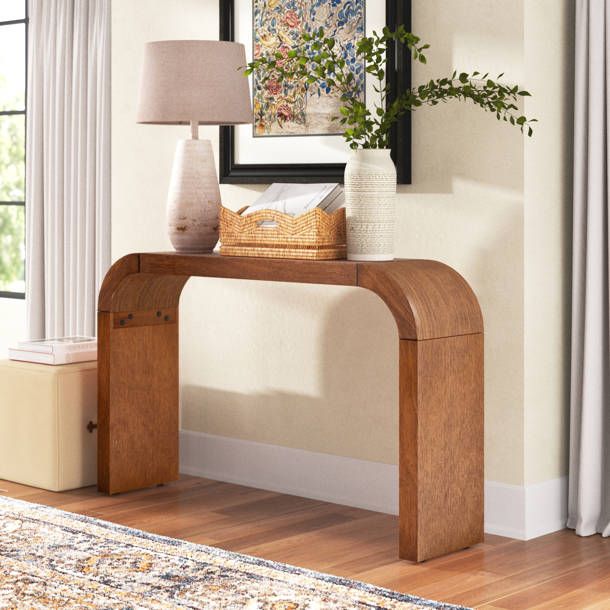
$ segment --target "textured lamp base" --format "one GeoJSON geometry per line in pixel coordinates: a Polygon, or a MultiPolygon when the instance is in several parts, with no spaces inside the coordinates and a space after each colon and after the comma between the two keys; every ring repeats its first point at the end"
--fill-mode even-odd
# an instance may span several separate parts
{"type": "Polygon", "coordinates": [[[188,253],[211,252],[218,240],[219,210],[221,199],[212,146],[209,140],[188,139],[179,141],[176,150],[169,189],[167,213],[169,238],[176,251],[188,253]]]}

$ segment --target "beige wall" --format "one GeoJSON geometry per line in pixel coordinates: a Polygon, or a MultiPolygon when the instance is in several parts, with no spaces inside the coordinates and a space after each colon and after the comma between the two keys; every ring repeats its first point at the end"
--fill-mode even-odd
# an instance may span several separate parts
{"type": "Polygon", "coordinates": [[[539,94],[527,101],[527,112],[540,118],[540,124],[533,139],[525,145],[524,208],[525,245],[524,292],[524,365],[525,484],[534,483],[564,475],[567,471],[569,365],[568,354],[570,326],[570,263],[571,223],[570,203],[572,186],[571,172],[573,63],[573,2],[552,0],[526,0],[525,5],[525,24],[524,41],[527,85],[539,94]]]}
{"type": "MultiPolygon", "coordinates": [[[[398,202],[397,256],[440,259],[455,267],[473,285],[482,305],[486,327],[486,479],[516,484],[545,479],[564,472],[564,404],[560,371],[562,364],[563,284],[555,256],[563,250],[565,182],[556,183],[565,171],[565,101],[550,97],[565,81],[557,56],[564,52],[565,38],[561,13],[549,23],[546,17],[569,0],[413,0],[413,30],[431,43],[428,66],[415,66],[414,82],[462,68],[506,74],[506,80],[522,82],[536,94],[531,107],[541,121],[535,144],[525,143],[519,133],[466,105],[453,104],[416,112],[413,118],[413,185],[400,187],[398,202]],[[544,330],[536,333],[541,314],[550,309],[555,313],[543,316],[544,330]],[[525,376],[524,357],[537,364],[525,376]],[[545,207],[536,207],[542,191],[545,207]],[[542,167],[545,180],[535,181],[542,167]],[[544,260],[531,260],[544,250],[544,260]]],[[[388,463],[397,462],[396,331],[392,317],[375,295],[357,289],[201,280],[190,281],[182,299],[182,426],[187,429],[388,463]]],[[[217,0],[114,0],[112,22],[112,118],[113,258],[131,251],[166,249],[164,206],[175,140],[187,136],[185,128],[135,125],[134,118],[143,43],[153,39],[217,37],[217,0]]],[[[236,207],[252,201],[260,187],[221,187],[225,204],[236,207]]],[[[205,128],[202,135],[217,142],[217,129],[205,128]]]]}

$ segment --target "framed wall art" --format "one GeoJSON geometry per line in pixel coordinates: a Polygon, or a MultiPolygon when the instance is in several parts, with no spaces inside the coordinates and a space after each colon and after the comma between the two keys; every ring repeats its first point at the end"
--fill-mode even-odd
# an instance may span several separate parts
{"type": "MultiPolygon", "coordinates": [[[[253,121],[251,125],[220,126],[220,183],[315,182],[342,182],[349,148],[342,138],[338,124],[334,121],[338,100],[322,81],[310,87],[297,82],[277,82],[272,79],[265,82],[255,72],[249,77],[253,98],[253,121]]],[[[247,61],[251,61],[262,53],[287,53],[300,42],[302,33],[321,27],[335,38],[361,89],[360,95],[366,102],[375,100],[374,84],[367,81],[363,65],[354,48],[355,40],[387,26],[392,29],[403,23],[409,32],[411,28],[411,0],[220,0],[220,39],[241,42],[246,46],[247,61]]],[[[411,178],[411,131],[410,116],[408,112],[394,128],[391,135],[392,157],[397,168],[398,183],[409,183],[411,178]]],[[[410,54],[400,47],[390,47],[386,59],[386,78],[390,81],[393,97],[411,87],[411,67],[410,54]]]]}

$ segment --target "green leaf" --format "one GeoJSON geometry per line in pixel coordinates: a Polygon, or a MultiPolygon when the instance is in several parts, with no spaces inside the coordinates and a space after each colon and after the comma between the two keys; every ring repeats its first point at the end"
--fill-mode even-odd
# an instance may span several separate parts
{"type": "MultiPolygon", "coordinates": [[[[348,68],[346,60],[333,50],[338,44],[333,37],[325,37],[323,27],[310,32],[301,34],[302,45],[289,50],[287,54],[275,51],[248,64],[243,70],[247,76],[256,71],[263,83],[272,78],[279,80],[292,79],[314,89],[317,94],[326,94],[315,84],[324,81],[340,98],[338,122],[347,127],[342,135],[351,148],[377,148],[387,146],[392,125],[404,115],[424,105],[434,106],[452,100],[470,100],[483,110],[493,112],[499,120],[518,126],[522,132],[532,136],[531,124],[536,120],[518,116],[519,111],[515,102],[517,96],[530,96],[528,92],[515,85],[503,85],[476,71],[471,73],[455,71],[450,75],[418,85],[403,92],[384,107],[367,108],[357,95],[355,74],[348,68]],[[283,62],[285,56],[294,61],[283,62]]],[[[423,51],[430,47],[405,28],[404,24],[399,24],[393,33],[386,25],[380,34],[375,32],[356,41],[356,53],[364,63],[365,72],[381,82],[372,85],[375,91],[382,95],[392,93],[389,81],[384,84],[386,52],[391,40],[399,41],[402,52],[425,65],[427,61],[423,51]]]]}

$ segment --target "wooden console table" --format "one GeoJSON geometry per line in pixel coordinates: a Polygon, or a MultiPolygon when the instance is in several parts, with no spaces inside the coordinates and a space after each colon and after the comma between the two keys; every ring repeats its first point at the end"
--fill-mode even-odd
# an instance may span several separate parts
{"type": "Polygon", "coordinates": [[[176,480],[179,474],[179,428],[178,308],[181,291],[191,276],[357,286],[374,291],[386,304],[396,320],[399,340],[399,556],[417,562],[479,543],[483,537],[483,327],[480,309],[471,288],[459,274],[442,263],[424,260],[400,260],[378,263],[359,263],[347,261],[310,261],[227,257],[170,253],[146,253],[127,255],[114,264],[105,277],[99,296],[98,331],[99,350],[98,455],[98,486],[101,491],[114,494],[176,480]]]}

